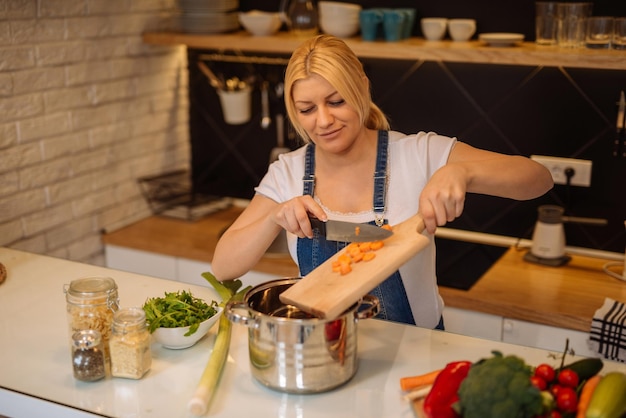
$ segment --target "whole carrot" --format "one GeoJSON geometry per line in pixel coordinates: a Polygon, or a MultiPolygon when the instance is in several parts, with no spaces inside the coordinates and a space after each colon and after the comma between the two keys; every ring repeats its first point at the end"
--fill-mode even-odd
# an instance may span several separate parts
{"type": "Polygon", "coordinates": [[[601,376],[596,374],[587,380],[583,386],[579,397],[577,413],[575,418],[585,418],[587,410],[593,394],[598,384],[601,379],[601,376]]]}
{"type": "Polygon", "coordinates": [[[430,372],[419,375],[413,376],[404,377],[400,379],[400,386],[403,391],[409,391],[422,386],[432,385],[439,374],[443,369],[438,369],[430,372]]]}

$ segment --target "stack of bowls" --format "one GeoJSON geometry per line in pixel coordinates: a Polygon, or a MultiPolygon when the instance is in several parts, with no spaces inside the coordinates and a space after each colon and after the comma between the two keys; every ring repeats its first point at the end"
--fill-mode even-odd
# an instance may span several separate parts
{"type": "Polygon", "coordinates": [[[320,27],[323,32],[341,38],[348,38],[357,34],[360,26],[359,21],[359,14],[362,8],[360,5],[356,4],[332,1],[320,1],[318,4],[319,20],[320,27]]]}
{"type": "Polygon", "coordinates": [[[202,0],[178,0],[178,4],[180,24],[180,28],[183,32],[192,33],[221,33],[234,31],[239,29],[238,12],[239,4],[239,0],[214,0],[210,1],[202,0]]]}

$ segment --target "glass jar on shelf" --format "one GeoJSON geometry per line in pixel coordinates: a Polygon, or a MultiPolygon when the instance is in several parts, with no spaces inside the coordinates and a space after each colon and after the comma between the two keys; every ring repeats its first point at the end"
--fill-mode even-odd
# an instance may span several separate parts
{"type": "Polygon", "coordinates": [[[314,0],[282,0],[280,10],[289,30],[297,36],[300,37],[308,37],[316,35],[318,32],[318,21],[319,19],[317,5],[314,0]]]}

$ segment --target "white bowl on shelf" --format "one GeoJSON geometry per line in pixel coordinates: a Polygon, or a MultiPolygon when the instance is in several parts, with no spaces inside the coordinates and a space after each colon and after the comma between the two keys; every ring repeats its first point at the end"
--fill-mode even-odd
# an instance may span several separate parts
{"type": "Polygon", "coordinates": [[[166,348],[173,349],[182,349],[190,347],[194,345],[207,334],[219,319],[223,311],[223,307],[218,307],[216,312],[213,316],[199,324],[199,326],[195,333],[188,336],[183,335],[189,331],[189,326],[185,327],[167,328],[161,327],[156,329],[152,334],[157,342],[166,348]]]}
{"type": "Polygon", "coordinates": [[[453,41],[468,41],[474,34],[476,30],[476,19],[450,19],[448,22],[448,31],[453,41]]]}
{"type": "Polygon", "coordinates": [[[334,1],[318,1],[318,9],[320,16],[326,15],[327,16],[337,16],[338,18],[342,18],[349,17],[354,15],[358,16],[362,8],[361,6],[357,4],[334,1]]]}
{"type": "Polygon", "coordinates": [[[251,11],[239,13],[239,21],[245,30],[255,36],[268,36],[277,32],[280,28],[282,24],[281,14],[277,12],[268,12],[257,10],[251,10],[251,11]]]}
{"type": "Polygon", "coordinates": [[[319,20],[320,27],[324,33],[335,36],[341,38],[348,38],[353,36],[357,34],[360,28],[360,25],[358,20],[355,22],[346,22],[338,20],[319,20]]]}
{"type": "Polygon", "coordinates": [[[428,17],[430,18],[422,18],[420,23],[422,32],[424,36],[427,40],[434,41],[442,40],[445,35],[447,28],[448,18],[428,17]]]}
{"type": "Polygon", "coordinates": [[[330,1],[320,1],[318,4],[319,18],[319,26],[323,32],[337,37],[346,38],[356,35],[360,28],[360,13],[362,7],[356,4],[330,1]]]}

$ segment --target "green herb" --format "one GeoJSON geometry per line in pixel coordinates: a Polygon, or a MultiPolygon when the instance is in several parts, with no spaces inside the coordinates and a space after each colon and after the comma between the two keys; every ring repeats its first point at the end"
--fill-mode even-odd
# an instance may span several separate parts
{"type": "Polygon", "coordinates": [[[189,331],[184,336],[189,336],[196,332],[200,323],[208,319],[217,313],[217,301],[212,301],[209,305],[203,300],[194,296],[189,292],[184,290],[176,292],[165,292],[165,297],[158,297],[150,298],[143,304],[143,309],[146,314],[146,319],[150,333],[161,327],[165,328],[190,327],[189,331]]]}

